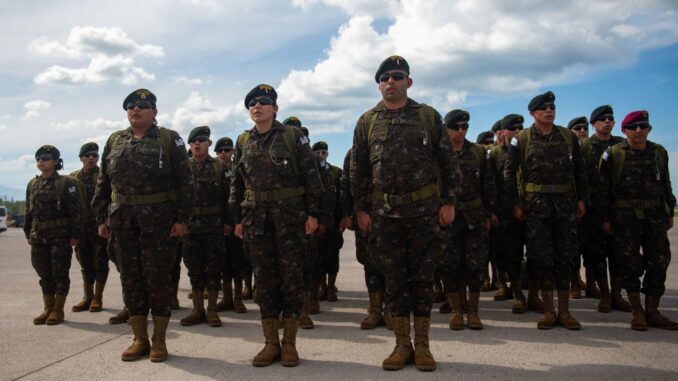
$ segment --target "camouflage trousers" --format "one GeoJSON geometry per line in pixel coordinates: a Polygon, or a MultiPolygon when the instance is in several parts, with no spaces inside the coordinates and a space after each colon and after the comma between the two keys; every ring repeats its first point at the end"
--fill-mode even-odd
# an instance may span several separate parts
{"type": "Polygon", "coordinates": [[[243,247],[243,241],[234,235],[224,237],[225,251],[225,258],[221,271],[223,282],[226,283],[233,281],[240,282],[247,275],[248,271],[251,273],[251,267],[249,263],[249,260],[245,254],[243,247]]]}
{"type": "Polygon", "coordinates": [[[573,258],[577,255],[578,245],[578,238],[577,234],[578,224],[574,213],[561,217],[553,216],[549,218],[538,217],[528,212],[526,216],[526,240],[528,264],[531,276],[538,283],[541,290],[553,290],[554,284],[558,291],[570,291],[570,278],[573,258]]]}
{"type": "Polygon", "coordinates": [[[183,236],[182,247],[183,245],[182,254],[184,263],[188,269],[188,273],[193,293],[200,293],[206,288],[209,290],[221,290],[221,272],[225,259],[224,234],[196,233],[189,233],[183,236]]]}
{"type": "Polygon", "coordinates": [[[319,237],[314,235],[308,239],[308,245],[306,253],[303,260],[303,280],[304,290],[309,292],[319,279],[317,275],[318,271],[320,255],[319,252],[319,237]]]}
{"type": "Polygon", "coordinates": [[[68,295],[70,284],[69,272],[71,265],[72,250],[69,244],[69,239],[47,243],[31,244],[31,262],[33,267],[40,278],[39,282],[43,295],[68,295]]]}
{"type": "Polygon", "coordinates": [[[173,284],[177,285],[180,281],[181,271],[181,265],[183,254],[183,239],[175,237],[172,237],[173,251],[174,256],[171,263],[170,270],[171,277],[173,284]]]}
{"type": "Polygon", "coordinates": [[[466,220],[463,213],[459,213],[452,224],[445,228],[448,238],[445,244],[445,254],[438,268],[441,278],[448,292],[459,292],[464,284],[468,285],[469,292],[479,292],[484,280],[488,262],[489,250],[488,233],[484,224],[470,225],[466,220]]]}
{"type": "Polygon", "coordinates": [[[616,260],[619,267],[622,287],[629,292],[642,292],[647,295],[662,296],[665,290],[666,273],[671,260],[670,244],[667,234],[668,223],[666,214],[659,212],[652,213],[652,211],[645,209],[646,218],[642,220],[636,219],[632,210],[617,211],[612,218],[612,223],[616,260]],[[642,288],[640,278],[643,277],[642,288]]]}
{"type": "Polygon", "coordinates": [[[378,268],[384,274],[385,282],[385,301],[390,311],[396,316],[403,317],[413,315],[419,317],[430,317],[433,300],[433,281],[435,268],[440,261],[442,232],[438,222],[437,214],[411,218],[391,218],[372,213],[372,231],[369,238],[369,252],[378,268]]]}
{"type": "Polygon", "coordinates": [[[607,278],[609,266],[610,279],[617,278],[619,273],[614,252],[614,239],[612,235],[605,234],[602,229],[602,218],[588,215],[584,216],[582,227],[582,245],[584,249],[585,267],[590,268],[593,274],[595,279],[600,279],[607,278]]]}
{"type": "MultiPolygon", "coordinates": [[[[364,266],[364,277],[368,293],[385,293],[385,283],[384,276],[372,259],[369,254],[368,247],[368,238],[358,228],[355,232],[356,257],[358,262],[364,266]]],[[[353,225],[357,227],[357,222],[353,225]]]]}
{"type": "Polygon", "coordinates": [[[171,270],[176,261],[177,239],[169,236],[171,221],[159,225],[125,229],[112,229],[110,238],[112,247],[116,255],[116,262],[120,271],[120,276],[123,293],[123,299],[130,315],[148,315],[149,310],[155,316],[171,316],[170,304],[172,297],[173,284],[171,270]]]}
{"type": "Polygon", "coordinates": [[[107,281],[109,271],[107,247],[107,241],[99,236],[97,230],[92,230],[83,235],[80,243],[76,248],[76,257],[81,267],[81,271],[84,282],[92,284],[96,281],[104,283],[107,281]]]}
{"type": "Polygon", "coordinates": [[[510,281],[520,283],[525,243],[525,223],[515,219],[510,211],[496,214],[499,220],[499,225],[491,227],[496,240],[494,244],[498,247],[497,259],[507,273],[510,281]]]}
{"type": "Polygon", "coordinates": [[[343,245],[343,237],[342,233],[334,229],[332,229],[323,236],[319,237],[318,244],[318,254],[319,252],[318,265],[316,268],[316,279],[322,279],[327,274],[336,276],[339,271],[339,256],[340,250],[343,245]]]}
{"type": "Polygon", "coordinates": [[[261,319],[278,318],[280,314],[287,318],[298,318],[302,304],[302,294],[304,290],[304,275],[303,271],[304,259],[308,253],[309,242],[305,230],[306,215],[298,212],[304,209],[303,200],[289,200],[286,208],[274,207],[259,210],[247,209],[243,212],[244,246],[254,270],[256,291],[255,301],[260,307],[261,319]]]}

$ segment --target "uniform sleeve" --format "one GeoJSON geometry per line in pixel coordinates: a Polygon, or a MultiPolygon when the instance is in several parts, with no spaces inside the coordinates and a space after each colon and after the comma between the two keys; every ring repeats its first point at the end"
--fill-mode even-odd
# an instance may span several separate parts
{"type": "Polygon", "coordinates": [[[598,167],[599,184],[598,195],[597,199],[600,203],[601,217],[604,222],[610,222],[611,210],[614,201],[613,198],[613,184],[612,180],[613,174],[612,172],[613,168],[613,158],[609,147],[601,156],[598,167]]]}
{"type": "Polygon", "coordinates": [[[233,225],[233,217],[231,211],[229,207],[230,191],[230,184],[231,176],[226,176],[230,171],[230,162],[229,165],[222,164],[222,191],[222,218],[223,224],[229,225],[233,225]]]}
{"type": "Polygon", "coordinates": [[[664,155],[664,166],[663,170],[664,174],[662,181],[662,185],[664,193],[665,201],[669,207],[669,211],[670,217],[674,217],[674,211],[676,204],[676,198],[672,191],[672,187],[671,182],[669,170],[669,158],[667,152],[664,150],[662,150],[662,155],[664,155]]]}
{"type": "Polygon", "coordinates": [[[352,216],[353,212],[353,200],[351,196],[350,182],[349,178],[350,172],[350,164],[351,150],[349,150],[344,158],[343,169],[342,175],[340,179],[340,200],[342,207],[342,217],[348,217],[352,216]]]}
{"type": "Polygon", "coordinates": [[[239,224],[242,218],[242,213],[240,205],[244,198],[244,179],[240,163],[242,156],[242,148],[240,144],[235,144],[235,151],[232,160],[232,176],[230,184],[230,194],[228,204],[230,215],[231,213],[232,220],[235,224],[239,224]]]}
{"type": "Polygon", "coordinates": [[[351,151],[349,180],[351,193],[353,197],[354,209],[357,212],[361,211],[365,212],[369,212],[371,208],[371,203],[369,197],[372,179],[371,168],[369,157],[369,149],[364,124],[364,115],[358,119],[354,132],[353,147],[351,151]]]}
{"type": "Polygon", "coordinates": [[[320,160],[316,160],[316,165],[323,187],[320,197],[320,207],[317,215],[319,222],[329,227],[333,224],[334,210],[334,206],[336,201],[332,185],[330,173],[326,168],[321,168],[321,164],[320,160]]]}
{"type": "Polygon", "coordinates": [[[176,223],[188,224],[195,202],[195,194],[193,176],[189,164],[188,156],[183,141],[177,132],[171,130],[172,138],[172,143],[170,151],[170,158],[172,165],[172,171],[174,179],[175,189],[177,196],[177,206],[176,223]]]}
{"type": "Polygon", "coordinates": [[[31,182],[29,181],[26,191],[24,214],[24,221],[23,230],[26,238],[28,239],[32,228],[32,216],[30,213],[30,203],[31,205],[30,188],[31,182]]]}
{"type": "Polygon", "coordinates": [[[442,126],[442,121],[440,115],[436,112],[434,132],[434,141],[437,141],[436,152],[436,160],[438,161],[441,173],[442,190],[441,197],[442,204],[449,205],[454,205],[456,201],[456,194],[459,193],[462,182],[462,174],[457,156],[454,154],[451,142],[446,132],[442,126]]]}
{"type": "Polygon", "coordinates": [[[319,204],[321,195],[324,189],[316,163],[316,158],[313,154],[309,145],[308,139],[304,136],[301,130],[295,129],[296,144],[298,163],[302,178],[301,178],[305,191],[304,197],[307,208],[307,212],[310,216],[319,217],[319,204]]]}
{"type": "Polygon", "coordinates": [[[581,146],[577,137],[570,130],[569,132],[572,136],[573,141],[572,148],[572,157],[574,174],[574,180],[577,191],[577,201],[588,201],[588,190],[587,171],[581,146]]]}
{"type": "Polygon", "coordinates": [[[66,207],[68,214],[70,238],[73,239],[81,239],[81,219],[85,217],[81,215],[79,206],[80,198],[85,196],[79,193],[78,186],[81,184],[76,184],[80,181],[76,179],[68,179],[64,191],[64,198],[66,202],[66,207]]]}
{"type": "Polygon", "coordinates": [[[494,174],[493,167],[492,169],[491,151],[483,151],[487,153],[483,156],[483,160],[481,166],[481,175],[483,195],[483,203],[487,211],[492,211],[493,207],[497,200],[497,189],[494,174]]]}
{"type": "Polygon", "coordinates": [[[513,200],[513,205],[516,206],[520,204],[518,192],[518,179],[517,174],[521,164],[521,157],[520,159],[521,152],[517,135],[512,140],[509,146],[508,153],[506,158],[503,177],[504,176],[505,191],[511,200],[513,200]]]}
{"type": "Polygon", "coordinates": [[[96,183],[95,193],[91,203],[93,213],[98,225],[104,224],[106,221],[108,206],[111,201],[111,187],[109,173],[109,162],[108,157],[111,150],[111,143],[113,135],[110,136],[104,148],[101,158],[101,162],[99,174],[96,183]]]}

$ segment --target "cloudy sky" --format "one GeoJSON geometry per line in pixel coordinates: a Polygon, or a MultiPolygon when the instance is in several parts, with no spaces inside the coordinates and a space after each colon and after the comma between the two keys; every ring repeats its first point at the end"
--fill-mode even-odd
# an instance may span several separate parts
{"type": "Polygon", "coordinates": [[[77,149],[86,141],[104,142],[111,132],[128,126],[121,100],[134,89],[145,86],[158,96],[159,123],[186,136],[193,126],[208,124],[216,137],[232,136],[252,126],[242,102],[248,90],[260,83],[272,84],[279,91],[280,119],[296,114],[311,131],[311,141],[326,140],[330,147],[330,162],[340,165],[349,146],[357,117],[380,99],[373,77],[378,64],[386,57],[398,53],[409,61],[414,82],[410,97],[433,106],[443,114],[459,107],[471,112],[471,139],[507,113],[521,113],[530,119],[525,106],[534,94],[553,89],[558,100],[557,122],[562,125],[602,104],[613,104],[619,123],[625,114],[636,109],[648,109],[654,129],[650,138],[664,144],[678,163],[678,2],[670,0],[595,1],[581,0],[554,1],[350,0],[232,1],[200,0],[95,1],[41,0],[27,2],[0,0],[0,24],[5,32],[0,37],[0,186],[22,189],[35,171],[34,151],[43,144],[53,144],[61,150],[68,171],[78,167],[77,149]]]}

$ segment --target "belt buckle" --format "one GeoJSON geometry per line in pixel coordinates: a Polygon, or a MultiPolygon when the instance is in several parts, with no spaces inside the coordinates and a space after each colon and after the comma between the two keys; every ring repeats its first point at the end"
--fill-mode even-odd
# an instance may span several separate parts
{"type": "Polygon", "coordinates": [[[270,191],[260,191],[259,194],[260,201],[262,201],[267,202],[265,201],[270,201],[270,191]]]}

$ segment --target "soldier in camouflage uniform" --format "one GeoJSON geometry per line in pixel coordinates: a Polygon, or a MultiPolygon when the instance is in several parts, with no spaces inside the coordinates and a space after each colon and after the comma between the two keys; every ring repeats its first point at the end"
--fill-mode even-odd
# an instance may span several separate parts
{"type": "Polygon", "coordinates": [[[615,124],[613,109],[608,105],[603,105],[592,111],[590,122],[595,130],[594,135],[582,141],[582,149],[586,164],[589,189],[589,198],[587,206],[587,212],[582,221],[582,240],[584,252],[584,264],[586,268],[586,282],[587,296],[593,279],[597,282],[600,294],[600,301],[598,305],[598,312],[607,313],[614,309],[626,312],[631,312],[630,305],[621,296],[621,284],[614,254],[613,238],[602,231],[602,222],[603,213],[601,200],[599,200],[599,174],[598,169],[601,155],[610,147],[624,141],[623,137],[613,136],[611,132],[615,124]],[[608,260],[609,261],[610,283],[608,286],[608,260]]]}
{"type": "Polygon", "coordinates": [[[627,291],[632,310],[631,329],[645,331],[649,326],[678,331],[678,323],[669,319],[658,311],[660,300],[665,291],[666,273],[671,260],[670,245],[666,230],[673,228],[673,218],[676,199],[672,192],[667,151],[662,146],[647,139],[652,127],[649,123],[649,116],[646,110],[630,112],[622,122],[621,128],[626,137],[625,141],[611,147],[602,155],[600,163],[600,200],[603,209],[602,230],[614,236],[614,250],[623,288],[627,291]],[[645,293],[645,312],[641,304],[640,292],[645,293]]]}
{"type": "MultiPolygon", "coordinates": [[[[507,273],[506,266],[503,260],[499,255],[501,248],[498,243],[501,238],[498,236],[497,229],[491,228],[489,232],[489,262],[492,268],[492,273],[491,286],[487,278],[480,291],[496,288],[495,296],[492,298],[496,301],[503,301],[510,297],[510,292],[507,285],[507,273]]],[[[493,124],[490,131],[495,138],[493,144],[485,145],[485,148],[489,157],[493,148],[503,145],[505,134],[501,127],[501,119],[493,124]]],[[[493,221],[492,226],[497,226],[496,221],[493,221]]],[[[498,183],[495,175],[495,184],[498,183]]],[[[497,186],[496,189],[504,189],[497,186]]],[[[497,173],[493,171],[493,176],[497,173]]],[[[503,184],[503,179],[501,179],[501,184],[503,184]]]]}
{"type": "Polygon", "coordinates": [[[220,327],[222,323],[217,312],[217,303],[219,291],[221,287],[221,272],[225,258],[224,237],[230,228],[224,223],[229,219],[227,213],[227,196],[226,187],[230,187],[230,183],[224,182],[222,162],[209,155],[209,148],[212,143],[210,139],[210,130],[208,126],[195,127],[190,133],[188,140],[192,154],[189,163],[192,171],[195,191],[195,204],[189,223],[189,230],[183,237],[183,259],[188,271],[193,294],[193,311],[179,322],[184,326],[190,326],[204,322],[213,327],[220,327]],[[204,301],[201,294],[204,289],[208,289],[208,301],[207,312],[205,312],[204,301]]]}
{"type": "Polygon", "coordinates": [[[123,361],[132,361],[150,353],[150,360],[156,362],[167,360],[167,350],[165,342],[166,331],[171,313],[172,285],[171,272],[172,260],[167,260],[175,250],[175,237],[182,237],[185,233],[194,202],[193,181],[184,142],[176,132],[158,126],[155,118],[157,114],[155,95],[146,89],[138,89],[127,96],[123,102],[130,124],[129,128],[115,132],[109,137],[103,152],[100,173],[92,206],[96,217],[100,236],[110,238],[120,272],[124,301],[130,315],[129,321],[135,336],[134,343],[120,355],[123,361]],[[153,314],[154,330],[150,346],[147,331],[148,310],[153,314]]]}
{"type": "MultiPolygon", "coordinates": [[[[106,249],[107,241],[98,236],[96,221],[92,212],[82,217],[88,220],[82,224],[85,229],[82,233],[82,239],[76,249],[76,258],[80,264],[83,281],[84,296],[82,300],[71,308],[74,313],[87,310],[91,312],[98,312],[102,310],[102,298],[109,271],[108,263],[109,259],[106,249]]],[[[97,144],[92,141],[81,146],[79,156],[83,165],[82,169],[73,172],[69,175],[80,180],[84,187],[88,208],[93,197],[99,172],[97,164],[99,157],[97,144]]]]}
{"type": "Polygon", "coordinates": [[[466,139],[470,117],[467,111],[456,109],[449,112],[443,120],[462,174],[462,182],[455,205],[457,215],[453,223],[445,229],[451,239],[447,240],[445,258],[441,264],[440,271],[449,302],[454,312],[449,324],[450,329],[459,330],[464,328],[464,324],[459,293],[465,291],[467,285],[469,290],[468,309],[468,326],[472,329],[482,329],[483,325],[478,315],[479,293],[485,277],[489,252],[488,233],[490,226],[490,212],[496,200],[497,192],[485,150],[482,146],[472,143],[466,139]]]}
{"type": "Polygon", "coordinates": [[[433,298],[432,286],[434,270],[441,257],[442,226],[449,225],[454,219],[455,190],[460,181],[458,164],[452,152],[450,141],[442,126],[440,115],[431,107],[417,102],[407,97],[407,90],[412,84],[407,61],[399,56],[391,56],[382,62],[375,76],[383,99],[376,106],[362,115],[357,122],[351,154],[350,182],[359,228],[369,235],[369,251],[386,279],[386,301],[392,314],[396,345],[392,353],[382,364],[383,369],[398,370],[414,360],[417,370],[432,371],[437,366],[429,348],[430,315],[433,298]],[[410,314],[414,315],[415,347],[413,350],[410,336],[410,314]],[[435,173],[436,165],[440,170],[440,180],[435,173]]]}
{"type": "MultiPolygon", "coordinates": [[[[221,272],[223,285],[222,284],[223,298],[217,305],[217,311],[224,311],[233,310],[238,313],[246,313],[247,309],[243,302],[243,278],[248,276],[248,270],[251,277],[251,267],[243,249],[243,243],[241,239],[233,234],[234,225],[231,216],[224,222],[225,242],[225,258],[221,272]]],[[[226,187],[226,199],[230,198],[230,184],[232,176],[232,157],[234,153],[234,148],[233,141],[227,137],[223,137],[216,142],[214,150],[218,159],[222,162],[223,172],[223,182],[226,187]]]]}
{"type": "Polygon", "coordinates": [[[581,325],[569,314],[569,290],[572,261],[577,252],[577,221],[584,216],[587,184],[584,161],[576,136],[566,128],[554,125],[555,113],[555,95],[550,91],[533,98],[527,107],[535,121],[531,128],[521,131],[511,142],[504,175],[506,191],[514,200],[513,214],[519,220],[527,220],[527,255],[532,267],[531,273],[540,284],[545,311],[538,323],[538,329],[551,329],[558,322],[568,329],[579,330],[581,325]],[[554,282],[558,293],[559,308],[557,318],[553,304],[553,294],[554,282]],[[522,197],[519,201],[517,173],[522,170],[522,197]]]}
{"type": "Polygon", "coordinates": [[[35,155],[37,167],[42,173],[27,183],[25,221],[23,229],[28,242],[31,246],[31,262],[40,279],[39,283],[42,290],[44,306],[43,312],[32,320],[34,324],[58,325],[64,321],[64,306],[70,285],[69,271],[71,264],[72,246],[79,244],[81,233],[80,228],[81,224],[76,183],[77,179],[61,176],[57,171],[63,168],[63,162],[60,158],[60,151],[55,147],[48,144],[39,148],[35,155]]]}
{"type": "Polygon", "coordinates": [[[243,239],[255,272],[256,290],[255,302],[260,306],[262,322],[266,345],[253,359],[253,366],[267,366],[279,358],[283,366],[296,366],[300,362],[295,343],[304,290],[303,277],[303,261],[308,245],[308,236],[314,233],[318,225],[318,199],[322,188],[308,141],[300,130],[281,125],[275,118],[278,110],[276,92],[270,85],[261,84],[251,90],[245,98],[245,105],[256,126],[239,136],[233,161],[234,171],[229,202],[236,223],[235,234],[243,239]],[[283,330],[282,349],[278,333],[278,319],[281,313],[283,318],[283,330]]]}

